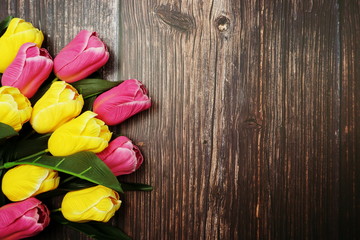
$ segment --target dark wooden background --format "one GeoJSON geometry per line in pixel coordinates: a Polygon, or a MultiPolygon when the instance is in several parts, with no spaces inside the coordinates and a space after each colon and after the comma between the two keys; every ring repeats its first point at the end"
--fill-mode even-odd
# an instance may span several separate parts
{"type": "MultiPolygon", "coordinates": [[[[112,81],[137,77],[147,86],[153,101],[153,108],[130,119],[114,130],[131,138],[139,145],[147,160],[138,172],[122,179],[128,181],[150,183],[156,188],[152,193],[132,192],[122,197],[124,204],[112,222],[136,239],[360,239],[360,1],[356,0],[208,0],[138,0],[54,0],[2,0],[0,4],[0,18],[11,15],[26,19],[42,30],[46,37],[44,44],[53,56],[82,29],[95,30],[109,47],[112,57],[102,71],[104,78],[112,81]]],[[[66,228],[49,228],[37,239],[88,239],[66,228]]]]}

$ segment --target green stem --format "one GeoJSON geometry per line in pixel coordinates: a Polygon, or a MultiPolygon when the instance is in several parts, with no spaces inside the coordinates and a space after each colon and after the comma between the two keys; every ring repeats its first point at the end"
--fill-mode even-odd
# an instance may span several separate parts
{"type": "Polygon", "coordinates": [[[51,82],[53,83],[59,80],[57,77],[51,82]]]}
{"type": "Polygon", "coordinates": [[[84,100],[92,97],[95,96],[99,95],[101,93],[95,93],[88,95],[82,98],[84,98],[84,100]]]}
{"type": "Polygon", "coordinates": [[[8,162],[1,166],[0,165],[0,170],[6,168],[10,168],[16,165],[16,164],[13,163],[16,162],[22,161],[27,159],[32,158],[43,155],[44,154],[50,151],[47,149],[44,150],[25,157],[19,159],[13,162],[8,162]]]}
{"type": "Polygon", "coordinates": [[[47,149],[44,150],[25,157],[21,158],[15,161],[21,161],[31,158],[42,155],[50,151],[47,149]]]}
{"type": "Polygon", "coordinates": [[[59,208],[51,210],[51,213],[57,212],[61,211],[61,208],[59,208]]]}

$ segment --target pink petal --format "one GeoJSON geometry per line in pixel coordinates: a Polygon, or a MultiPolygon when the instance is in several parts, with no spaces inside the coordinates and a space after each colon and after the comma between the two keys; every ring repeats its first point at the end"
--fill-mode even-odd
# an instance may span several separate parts
{"type": "Polygon", "coordinates": [[[120,123],[130,117],[141,111],[148,109],[151,105],[151,99],[146,95],[147,91],[143,86],[141,82],[135,79],[131,79],[125,81],[119,85],[105,92],[97,97],[94,103],[94,110],[98,115],[98,117],[109,125],[115,125],[120,123]]]}
{"type": "Polygon", "coordinates": [[[20,49],[15,59],[6,70],[3,75],[2,80],[2,84],[5,86],[10,86],[18,88],[25,96],[29,98],[33,96],[43,82],[47,79],[51,72],[53,67],[53,63],[51,57],[48,52],[44,49],[40,49],[33,43],[25,43],[20,49]]]}
{"type": "Polygon", "coordinates": [[[21,202],[11,203],[6,205],[0,208],[0,239],[10,240],[11,239],[20,239],[33,236],[41,231],[49,224],[50,220],[49,215],[49,211],[45,205],[38,200],[34,198],[30,198],[21,202]]]}
{"type": "Polygon", "coordinates": [[[20,48],[15,58],[11,64],[8,67],[3,74],[2,79],[2,85],[5,86],[13,86],[12,84],[14,80],[18,79],[21,74],[22,70],[24,67],[26,59],[27,51],[30,48],[35,48],[35,50],[30,52],[32,52],[36,51],[37,48],[35,43],[24,43],[20,48]]]}
{"type": "Polygon", "coordinates": [[[96,33],[94,31],[93,35],[90,36],[86,49],[95,48],[106,48],[105,44],[98,38],[96,33]]]}
{"type": "Polygon", "coordinates": [[[67,64],[63,66],[64,67],[55,73],[61,79],[69,83],[82,79],[88,76],[97,70],[101,67],[108,61],[109,57],[109,53],[102,48],[92,48],[86,50],[80,54],[67,64]]]}
{"type": "Polygon", "coordinates": [[[133,172],[139,168],[143,162],[143,157],[138,147],[132,143],[132,141],[126,137],[122,136],[110,142],[109,146],[105,150],[99,154],[97,154],[99,158],[103,160],[104,162],[111,170],[116,176],[127,174],[129,174],[133,172]]]}
{"type": "Polygon", "coordinates": [[[6,205],[0,208],[0,230],[5,227],[11,222],[20,217],[27,211],[36,207],[42,203],[37,199],[35,198],[30,198],[28,199],[20,202],[12,203],[6,205]]]}
{"type": "Polygon", "coordinates": [[[100,159],[104,159],[109,155],[113,153],[117,148],[123,146],[125,143],[130,141],[131,143],[131,140],[124,136],[120,136],[110,142],[107,148],[102,151],[102,152],[97,154],[97,155],[100,159]]]}
{"type": "Polygon", "coordinates": [[[122,103],[118,105],[106,105],[101,109],[94,110],[94,112],[98,113],[98,118],[104,121],[105,122],[109,125],[116,125],[124,121],[134,115],[140,112],[149,108],[150,108],[151,104],[151,100],[149,99],[150,100],[139,102],[134,102],[122,103]]]}
{"type": "Polygon", "coordinates": [[[64,66],[70,62],[72,62],[74,58],[76,58],[78,54],[82,52],[86,49],[90,36],[96,34],[95,32],[90,32],[86,30],[81,30],[74,39],[63,48],[55,58],[54,61],[54,69],[55,73],[61,70],[64,66]]]}

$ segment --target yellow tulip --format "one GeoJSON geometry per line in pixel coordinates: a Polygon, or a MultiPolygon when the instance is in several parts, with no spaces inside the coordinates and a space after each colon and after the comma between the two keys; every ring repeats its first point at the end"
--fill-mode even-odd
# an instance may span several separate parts
{"type": "Polygon", "coordinates": [[[31,42],[36,43],[37,47],[41,47],[41,45],[44,39],[43,33],[38,29],[34,27],[30,22],[26,22],[22,19],[18,18],[13,18],[10,23],[5,33],[1,36],[0,41],[0,50],[1,54],[0,63],[0,73],[3,73],[10,64],[14,59],[17,53],[20,48],[24,43],[31,42]]]}
{"type": "Polygon", "coordinates": [[[19,165],[13,168],[12,168],[6,172],[3,178],[2,183],[2,190],[5,195],[9,200],[14,201],[20,201],[39,194],[45,192],[55,189],[58,187],[60,179],[58,176],[58,172],[53,170],[37,166],[29,165],[19,165]]]}
{"type": "Polygon", "coordinates": [[[110,139],[112,134],[109,130],[108,126],[104,124],[104,122],[94,117],[98,115],[90,111],[86,111],[76,118],[73,119],[56,129],[50,137],[48,143],[48,148],[51,154],[55,156],[64,156],[73,154],[78,152],[85,151],[90,151],[96,153],[100,152],[106,148],[110,139]]]}
{"type": "Polygon", "coordinates": [[[41,134],[52,132],[68,121],[78,116],[80,113],[84,104],[84,101],[82,95],[79,95],[76,89],[69,84],[63,81],[55,81],[43,96],[38,100],[34,106],[30,122],[32,126],[35,131],[41,134]]]}
{"type": "Polygon", "coordinates": [[[4,87],[0,87],[0,122],[4,123],[13,127],[17,132],[21,129],[23,124],[29,120],[31,116],[32,109],[30,101],[22,94],[20,92],[17,88],[6,86],[2,86],[4,87]]]}
{"type": "Polygon", "coordinates": [[[117,192],[109,188],[100,185],[80,190],[69,192],[65,195],[61,205],[61,210],[63,215],[67,220],[75,222],[100,221],[103,222],[108,222],[110,219],[120,207],[121,203],[119,196],[117,192]]]}

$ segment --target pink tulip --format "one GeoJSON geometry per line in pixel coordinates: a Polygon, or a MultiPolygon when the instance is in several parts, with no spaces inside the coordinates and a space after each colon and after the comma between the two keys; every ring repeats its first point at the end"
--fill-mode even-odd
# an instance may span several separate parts
{"type": "Polygon", "coordinates": [[[29,237],[34,236],[43,230],[48,225],[50,221],[48,208],[40,201],[35,198],[29,198],[24,201],[13,203],[8,204],[0,208],[0,239],[5,240],[12,240],[25,238],[29,237]]]}
{"type": "Polygon", "coordinates": [[[111,170],[114,174],[116,176],[122,175],[129,174],[133,172],[139,168],[143,162],[143,157],[138,147],[133,144],[131,140],[124,136],[120,136],[109,143],[108,147],[100,153],[97,154],[98,157],[103,160],[103,161],[111,170]]]}
{"type": "Polygon", "coordinates": [[[105,45],[97,36],[97,32],[90,32],[86,30],[82,30],[70,43],[61,50],[59,54],[55,57],[54,62],[54,72],[58,78],[67,82],[70,83],[83,79],[99,69],[101,67],[108,61],[109,57],[109,53],[105,45]]]}
{"type": "Polygon", "coordinates": [[[151,99],[147,95],[147,90],[141,82],[135,79],[126,80],[117,86],[103,93],[96,98],[93,107],[93,111],[98,114],[98,118],[102,120],[108,125],[115,125],[120,123],[139,112],[150,108],[151,104],[151,99]]]}
{"type": "Polygon", "coordinates": [[[42,48],[38,48],[35,43],[29,43],[22,44],[15,58],[3,74],[1,81],[3,86],[10,86],[18,88],[22,94],[29,98],[33,96],[41,85],[49,76],[53,68],[53,62],[51,57],[46,49],[42,48]]]}

